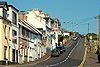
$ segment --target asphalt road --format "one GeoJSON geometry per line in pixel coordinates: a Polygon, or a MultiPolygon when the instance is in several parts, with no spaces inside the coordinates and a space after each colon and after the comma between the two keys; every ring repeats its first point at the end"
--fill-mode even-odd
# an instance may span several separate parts
{"type": "Polygon", "coordinates": [[[23,67],[78,67],[78,66],[82,61],[84,55],[85,49],[84,44],[83,46],[84,39],[83,38],[79,38],[75,41],[72,40],[70,44],[66,47],[66,52],[61,55],[62,56],[56,57],[52,57],[49,59],[43,62],[39,63],[35,65],[30,64],[32,65],[20,66],[23,67]]]}

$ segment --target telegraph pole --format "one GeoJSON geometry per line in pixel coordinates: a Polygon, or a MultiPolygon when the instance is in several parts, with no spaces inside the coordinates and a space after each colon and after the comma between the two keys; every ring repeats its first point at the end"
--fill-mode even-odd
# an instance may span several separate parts
{"type": "Polygon", "coordinates": [[[88,24],[88,32],[87,39],[89,43],[89,22],[88,24]]]}
{"type": "Polygon", "coordinates": [[[99,40],[98,44],[100,47],[100,14],[98,17],[98,22],[99,26],[98,24],[99,28],[98,31],[99,32],[98,37],[99,35],[99,40]]]}
{"type": "Polygon", "coordinates": [[[89,32],[89,22],[88,24],[88,34],[89,32]]]}

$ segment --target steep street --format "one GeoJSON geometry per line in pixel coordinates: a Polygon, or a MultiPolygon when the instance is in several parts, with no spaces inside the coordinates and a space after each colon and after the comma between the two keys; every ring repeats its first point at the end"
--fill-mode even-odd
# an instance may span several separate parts
{"type": "Polygon", "coordinates": [[[98,0],[76,0],[78,1],[72,0],[24,0],[0,0],[0,67],[100,67],[100,1],[98,0]]]}
{"type": "Polygon", "coordinates": [[[45,61],[34,65],[32,64],[20,66],[16,66],[19,67],[78,67],[78,65],[82,62],[84,54],[85,48],[83,44],[84,43],[84,39],[82,38],[80,38],[75,41],[72,40],[68,46],[67,45],[67,49],[66,52],[61,55],[60,57],[52,57],[49,59],[45,61]]]}

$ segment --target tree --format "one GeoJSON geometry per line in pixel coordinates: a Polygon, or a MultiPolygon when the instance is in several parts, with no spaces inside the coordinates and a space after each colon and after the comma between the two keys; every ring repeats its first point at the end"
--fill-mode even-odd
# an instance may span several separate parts
{"type": "Polygon", "coordinates": [[[91,39],[89,38],[91,35],[93,40],[97,40],[97,34],[93,33],[89,33],[86,35],[87,39],[91,39]]]}
{"type": "Polygon", "coordinates": [[[69,37],[70,36],[66,35],[62,37],[65,39],[69,39],[69,37]]]}
{"type": "Polygon", "coordinates": [[[63,42],[63,35],[58,35],[58,42],[63,42]]]}

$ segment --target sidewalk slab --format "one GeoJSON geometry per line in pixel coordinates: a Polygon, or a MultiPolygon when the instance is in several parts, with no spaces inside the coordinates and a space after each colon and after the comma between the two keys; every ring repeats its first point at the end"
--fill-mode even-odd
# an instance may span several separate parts
{"type": "Polygon", "coordinates": [[[100,63],[98,63],[97,55],[96,54],[92,52],[88,52],[87,55],[85,62],[83,66],[84,67],[100,67],[100,63]]]}
{"type": "Polygon", "coordinates": [[[51,57],[51,53],[52,52],[48,53],[43,57],[39,59],[34,61],[21,64],[14,64],[6,66],[7,65],[0,65],[0,67],[19,67],[23,66],[34,65],[47,60],[51,57]]]}

